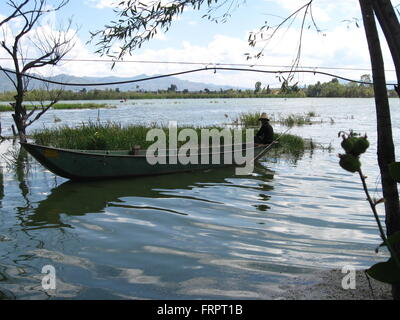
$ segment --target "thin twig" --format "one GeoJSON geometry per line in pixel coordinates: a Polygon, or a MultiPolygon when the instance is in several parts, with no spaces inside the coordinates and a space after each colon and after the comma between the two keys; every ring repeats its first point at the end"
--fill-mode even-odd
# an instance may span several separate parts
{"type": "Polygon", "coordinates": [[[367,279],[370,290],[372,297],[373,300],[376,300],[373,290],[373,288],[371,284],[370,279],[366,271],[364,271],[364,273],[367,279]]]}
{"type": "Polygon", "coordinates": [[[398,268],[400,269],[400,261],[395,251],[388,241],[381,223],[380,220],[379,216],[377,212],[376,207],[379,202],[375,202],[371,197],[366,183],[366,178],[363,174],[361,169],[358,170],[358,171],[360,178],[362,182],[363,188],[373,213],[379,229],[380,235],[384,243],[387,247],[398,268]]]}

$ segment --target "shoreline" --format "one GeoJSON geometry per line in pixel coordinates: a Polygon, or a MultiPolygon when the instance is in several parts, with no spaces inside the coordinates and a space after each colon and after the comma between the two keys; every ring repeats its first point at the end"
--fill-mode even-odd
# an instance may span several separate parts
{"type": "Polygon", "coordinates": [[[324,270],[294,278],[294,282],[303,284],[297,285],[281,285],[280,287],[283,291],[282,293],[273,297],[274,300],[392,300],[391,290],[391,286],[387,284],[379,282],[369,277],[369,283],[366,275],[363,270],[356,270],[356,285],[355,289],[344,290],[341,285],[343,277],[347,275],[343,273],[340,270],[334,269],[332,270],[324,270]]]}
{"type": "MultiPolygon", "coordinates": [[[[341,284],[342,280],[345,275],[339,270],[335,269],[333,270],[324,270],[298,276],[294,278],[288,283],[281,284],[274,290],[276,294],[268,295],[267,300],[298,300],[302,301],[307,300],[313,301],[318,300],[392,300],[391,289],[390,285],[382,283],[370,278],[369,284],[363,269],[356,271],[356,288],[346,290],[342,288],[341,284]]],[[[7,289],[0,287],[0,300],[20,300],[16,295],[7,289]]]]}

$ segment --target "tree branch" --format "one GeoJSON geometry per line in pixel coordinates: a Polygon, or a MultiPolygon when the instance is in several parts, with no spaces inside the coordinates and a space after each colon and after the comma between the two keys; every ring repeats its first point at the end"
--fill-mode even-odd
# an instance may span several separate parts
{"type": "MultiPolygon", "coordinates": [[[[20,16],[21,15],[17,13],[22,11],[21,10],[29,1],[30,0],[26,0],[18,6],[16,6],[16,8],[14,12],[9,16],[0,22],[0,27],[4,24],[13,19],[20,16]]],[[[12,3],[13,5],[13,2],[9,2],[12,3]]]]}
{"type": "MultiPolygon", "coordinates": [[[[59,10],[67,4],[70,0],[60,0],[55,8],[47,9],[47,0],[25,0],[20,4],[16,4],[15,0],[10,0],[6,3],[13,9],[11,14],[0,22],[0,27],[17,18],[22,18],[23,22],[13,38],[13,44],[8,45],[6,42],[6,33],[3,28],[3,41],[0,42],[1,46],[11,57],[13,61],[15,70],[15,78],[6,71],[6,75],[13,84],[16,89],[15,101],[11,104],[14,110],[13,118],[18,130],[21,141],[26,141],[25,131],[27,127],[36,121],[50,108],[59,100],[55,99],[47,105],[40,101],[41,108],[34,107],[29,113],[23,103],[25,94],[27,92],[30,78],[26,76],[30,70],[36,69],[48,65],[56,65],[71,49],[73,45],[72,40],[76,34],[70,36],[69,33],[71,25],[71,19],[65,32],[61,31],[53,34],[39,35],[36,31],[36,38],[34,42],[30,39],[39,52],[38,57],[28,62],[23,58],[29,53],[23,51],[23,44],[22,40],[26,38],[29,33],[33,31],[43,15],[47,13],[59,10]]],[[[11,25],[10,30],[16,29],[11,25]]]]}

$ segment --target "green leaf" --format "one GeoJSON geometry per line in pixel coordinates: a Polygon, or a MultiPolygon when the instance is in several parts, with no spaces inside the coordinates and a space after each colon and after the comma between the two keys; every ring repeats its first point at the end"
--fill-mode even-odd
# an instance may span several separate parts
{"type": "Polygon", "coordinates": [[[388,261],[378,263],[369,268],[366,272],[370,277],[381,282],[392,284],[400,282],[400,270],[397,266],[395,262],[391,257],[388,261]]]}
{"type": "Polygon", "coordinates": [[[400,182],[400,162],[395,162],[390,164],[389,165],[389,172],[391,176],[396,182],[400,182]]]}

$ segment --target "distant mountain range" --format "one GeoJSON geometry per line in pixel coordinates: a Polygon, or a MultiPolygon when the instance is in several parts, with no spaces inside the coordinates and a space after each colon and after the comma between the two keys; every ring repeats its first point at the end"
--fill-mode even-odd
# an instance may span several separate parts
{"type": "MultiPolygon", "coordinates": [[[[192,82],[194,81],[183,80],[176,77],[167,77],[169,78],[164,78],[147,81],[143,81],[135,83],[101,86],[91,86],[86,88],[87,90],[100,89],[114,89],[118,88],[121,91],[134,91],[141,90],[148,91],[167,90],[172,84],[176,85],[178,91],[188,90],[189,91],[198,91],[208,89],[212,91],[218,91],[221,89],[225,90],[230,89],[244,89],[236,87],[223,85],[216,85],[208,83],[192,82]]],[[[147,78],[150,76],[143,74],[128,78],[109,76],[111,77],[79,77],[63,74],[51,77],[46,79],[66,83],[103,83],[123,81],[147,78]]],[[[0,73],[0,91],[12,91],[14,88],[11,82],[4,73],[0,73]]],[[[36,89],[45,88],[43,82],[32,79],[30,82],[30,89],[36,89]]],[[[86,87],[75,86],[65,86],[63,89],[77,91],[86,87]]],[[[55,88],[59,89],[60,85],[50,85],[50,88],[55,88]]]]}

